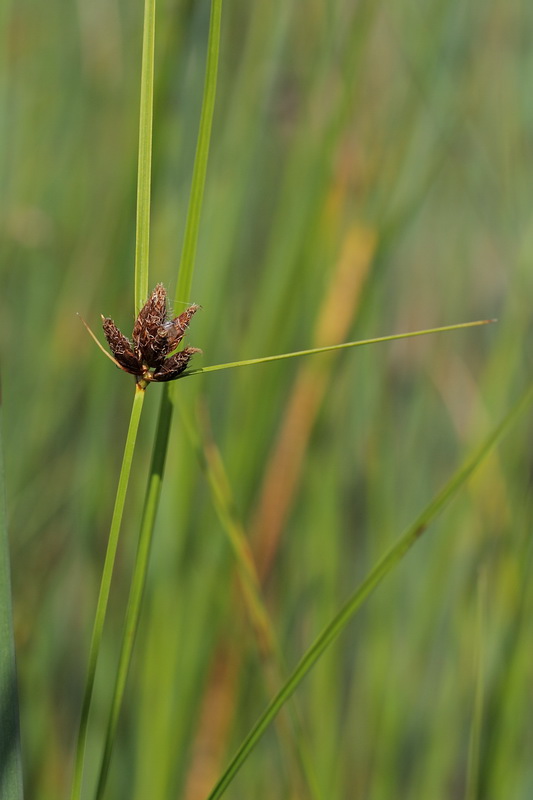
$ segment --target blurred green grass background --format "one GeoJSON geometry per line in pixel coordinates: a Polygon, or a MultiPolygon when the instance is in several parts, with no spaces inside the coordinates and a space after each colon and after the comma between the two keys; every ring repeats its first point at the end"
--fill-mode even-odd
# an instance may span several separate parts
{"type": "MultiPolygon", "coordinates": [[[[479,318],[499,317],[499,325],[304,360],[195,377],[178,384],[183,408],[208,428],[222,455],[237,510],[254,546],[270,612],[288,663],[293,664],[363,576],[453,471],[466,447],[498,420],[528,379],[533,243],[531,208],[533,179],[532,8],[516,1],[358,2],[235,1],[224,6],[218,95],[193,297],[202,306],[187,340],[204,351],[198,366],[479,318]]],[[[90,631],[134,385],[96,350],[75,313],[97,328],[102,312],[127,331],[133,322],[133,256],[142,6],[112,0],[71,4],[23,0],[4,4],[1,14],[2,46],[1,342],[7,482],[27,796],[53,800],[68,791],[90,631]]],[[[386,583],[296,693],[324,798],[464,798],[480,639],[484,682],[478,797],[528,799],[533,792],[530,537],[531,426],[524,420],[386,583]],[[484,626],[477,628],[477,588],[480,572],[485,574],[484,626]]],[[[256,645],[234,582],[234,562],[200,466],[176,414],[140,632],[107,796],[201,800],[269,698],[256,645]]],[[[209,3],[159,0],[157,16],[151,281],[175,289],[202,92],[209,3]]],[[[113,675],[161,386],[148,389],[97,690],[88,761],[97,756],[113,675]]],[[[291,796],[290,763],[273,727],[227,792],[230,798],[282,798],[291,796]]]]}

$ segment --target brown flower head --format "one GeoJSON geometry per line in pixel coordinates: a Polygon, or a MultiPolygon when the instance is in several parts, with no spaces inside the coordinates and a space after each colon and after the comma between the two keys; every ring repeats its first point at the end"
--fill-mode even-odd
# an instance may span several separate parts
{"type": "Polygon", "coordinates": [[[200,306],[192,305],[176,318],[168,318],[166,291],[162,284],[158,284],[139,313],[134,325],[131,342],[123,335],[111,319],[102,317],[104,333],[117,365],[125,371],[136,376],[138,382],[164,382],[176,379],[185,371],[192,356],[201,351],[196,348],[188,347],[179,352],[174,353],[185,335],[191,319],[200,306]]]}

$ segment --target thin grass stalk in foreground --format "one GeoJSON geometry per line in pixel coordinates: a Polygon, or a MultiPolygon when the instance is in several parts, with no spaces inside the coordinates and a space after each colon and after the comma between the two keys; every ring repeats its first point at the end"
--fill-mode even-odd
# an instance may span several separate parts
{"type": "MultiPolygon", "coordinates": [[[[145,497],[138,547],[128,602],[118,667],[111,708],[107,725],[103,756],[98,779],[97,797],[101,797],[104,791],[125,687],[140,615],[142,597],[146,580],[151,543],[160,496],[172,416],[171,385],[166,383],[162,392],[147,489],[145,497]]],[[[217,82],[221,20],[222,0],[212,0],[207,52],[206,73],[198,138],[187,219],[176,294],[177,300],[182,300],[190,295],[206,175],[217,82]]],[[[153,85],[153,71],[149,78],[153,85]]]]}
{"type": "Polygon", "coordinates": [[[446,332],[490,324],[497,321],[494,319],[488,319],[416,331],[338,344],[270,356],[250,359],[209,366],[185,372],[179,379],[210,372],[277,361],[291,358],[330,352],[354,347],[380,343],[443,332],[446,332]]]}
{"type": "Polygon", "coordinates": [[[155,0],[145,0],[144,13],[142,60],[141,71],[140,111],[139,134],[137,206],[136,221],[135,274],[135,315],[139,312],[148,295],[149,248],[150,236],[150,206],[153,105],[155,22],[155,0]]]}
{"type": "Polygon", "coordinates": [[[85,750],[87,737],[89,713],[92,699],[96,669],[109,596],[111,582],[131,468],[145,392],[136,385],[136,390],[130,420],[119,479],[102,577],[90,646],[86,681],[75,758],[75,764],[71,800],[80,800],[85,750]]]}
{"type": "Polygon", "coordinates": [[[1,418],[0,413],[0,799],[5,800],[23,800],[22,764],[20,738],[18,692],[12,610],[9,547],[7,529],[1,418]]]}
{"type": "Polygon", "coordinates": [[[497,442],[517,420],[533,401],[533,383],[508,413],[501,423],[489,434],[483,442],[466,460],[413,523],[375,566],[363,582],[343,607],[318,637],[300,661],[284,686],[271,702],[243,742],[232,760],[209,795],[207,800],[216,800],[221,797],[273,719],[321,656],[344,629],[367,598],[383,579],[395,568],[437,515],[458,491],[497,442]]]}

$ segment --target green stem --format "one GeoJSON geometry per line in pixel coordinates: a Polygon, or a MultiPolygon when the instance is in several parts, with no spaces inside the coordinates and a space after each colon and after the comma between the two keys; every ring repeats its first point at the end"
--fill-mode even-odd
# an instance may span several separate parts
{"type": "Polygon", "coordinates": [[[138,174],[136,230],[135,269],[135,314],[140,310],[148,295],[148,281],[150,221],[151,159],[152,148],[153,102],[155,25],[155,0],[145,0],[144,13],[143,42],[141,73],[138,174]]]}
{"type": "Polygon", "coordinates": [[[171,417],[168,394],[164,391],[160,411],[156,439],[152,456],[149,481],[144,507],[138,546],[126,613],[118,667],[115,683],[111,709],[108,721],[104,749],[97,787],[96,798],[101,798],[104,793],[120,711],[139,620],[143,593],[146,580],[153,528],[160,494],[162,478],[166,457],[169,428],[171,417]]]}
{"type": "Polygon", "coordinates": [[[348,624],[363,603],[376,587],[402,559],[408,551],[422,535],[434,518],[457,492],[496,443],[533,401],[533,385],[531,385],[503,420],[455,473],[414,522],[376,565],[364,581],[334,618],[318,637],[300,661],[286,683],[274,698],[243,742],[232,760],[206,800],[215,800],[221,797],[270,723],[317,661],[348,624]]]}
{"type": "Polygon", "coordinates": [[[131,468],[145,392],[137,384],[130,420],[114,507],[99,594],[89,653],[88,667],[76,751],[74,775],[71,800],[80,800],[85,751],[87,736],[89,715],[93,693],[96,669],[109,597],[110,588],[131,468]]]}
{"type": "MultiPolygon", "coordinates": [[[[165,465],[173,409],[170,385],[165,385],[162,392],[161,401],[139,539],[138,549],[129,596],[118,668],[99,777],[97,797],[101,797],[105,787],[126,682],[140,616],[142,597],[146,580],[149,555],[165,465]]],[[[190,295],[207,166],[216,92],[221,21],[222,0],[212,0],[207,52],[206,74],[190,200],[176,295],[177,299],[182,299],[190,295]]]]}

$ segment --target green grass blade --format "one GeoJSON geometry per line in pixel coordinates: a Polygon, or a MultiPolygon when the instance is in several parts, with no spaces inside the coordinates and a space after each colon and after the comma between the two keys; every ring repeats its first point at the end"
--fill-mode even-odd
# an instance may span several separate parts
{"type": "Polygon", "coordinates": [[[19,723],[19,709],[12,610],[11,589],[6,513],[3,457],[0,415],[0,655],[0,799],[5,800],[22,800],[23,796],[22,765],[19,723]]]}
{"type": "Polygon", "coordinates": [[[207,52],[206,71],[202,107],[189,204],[176,292],[176,300],[186,302],[190,293],[194,268],[206,175],[216,94],[218,67],[221,22],[222,0],[212,0],[207,52]]]}
{"type": "Polygon", "coordinates": [[[145,392],[137,387],[135,394],[126,441],[110,530],[91,641],[89,654],[87,674],[76,751],[74,776],[71,799],[80,800],[86,741],[87,740],[88,722],[93,692],[96,669],[102,636],[119,536],[133,457],[145,392]]]}
{"type": "Polygon", "coordinates": [[[431,334],[485,325],[497,321],[496,320],[482,320],[435,328],[356,341],[276,355],[239,361],[204,367],[186,372],[182,377],[185,377],[239,367],[248,366],[298,357],[330,352],[349,348],[410,338],[431,334]]]}
{"type": "MultiPolygon", "coordinates": [[[[172,414],[171,386],[165,384],[162,393],[147,489],[140,531],[138,548],[127,608],[117,674],[98,781],[97,798],[101,797],[104,792],[129,668],[139,621],[143,591],[145,586],[149,555],[165,465],[172,414]]],[[[217,82],[222,0],[212,0],[208,42],[205,84],[189,207],[176,294],[179,301],[190,295],[207,167],[217,82]]]]}
{"type": "Polygon", "coordinates": [[[155,0],[145,0],[144,15],[142,62],[141,71],[140,113],[139,130],[138,171],[135,265],[135,314],[139,311],[148,296],[148,282],[150,227],[151,160],[152,150],[153,102],[155,23],[155,0]]]}
{"type": "Polygon", "coordinates": [[[267,708],[243,742],[229,765],[209,795],[207,800],[215,800],[223,794],[270,723],[317,661],[330,645],[339,635],[366,599],[384,578],[389,574],[421,536],[435,517],[464,484],[476,468],[496,443],[533,401],[533,385],[531,385],[502,421],[486,438],[455,473],[414,522],[376,565],[352,596],[315,641],[300,661],[286,683],[267,708]]]}

